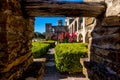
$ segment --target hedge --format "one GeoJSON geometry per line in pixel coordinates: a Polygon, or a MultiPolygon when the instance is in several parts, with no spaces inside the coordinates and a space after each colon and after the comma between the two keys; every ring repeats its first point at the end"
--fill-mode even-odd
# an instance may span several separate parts
{"type": "Polygon", "coordinates": [[[47,53],[50,46],[49,44],[40,42],[33,42],[32,45],[33,45],[32,49],[32,53],[34,58],[38,58],[42,57],[45,53],[47,53]]]}
{"type": "Polygon", "coordinates": [[[80,58],[88,57],[87,56],[87,44],[85,43],[60,43],[62,44],[58,44],[55,48],[55,56],[56,68],[61,72],[72,72],[70,73],[78,72],[82,72],[82,65],[80,63],[80,58]]]}
{"type": "Polygon", "coordinates": [[[50,48],[54,48],[55,46],[55,41],[43,41],[43,43],[45,43],[50,44],[50,48]]]}

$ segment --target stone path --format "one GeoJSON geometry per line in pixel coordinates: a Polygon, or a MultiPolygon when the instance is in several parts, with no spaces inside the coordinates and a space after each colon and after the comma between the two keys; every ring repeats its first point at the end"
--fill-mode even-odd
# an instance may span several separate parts
{"type": "Polygon", "coordinates": [[[23,74],[21,78],[17,79],[14,80],[42,80],[38,78],[40,75],[38,73],[41,68],[42,64],[41,61],[45,61],[46,61],[45,67],[45,71],[43,68],[44,72],[42,79],[43,80],[87,80],[83,74],[77,74],[71,75],[64,73],[65,74],[60,74],[57,70],[55,66],[54,55],[54,48],[51,49],[50,48],[46,56],[45,60],[43,59],[45,58],[34,59],[33,62],[27,71],[23,74]],[[47,58],[47,61],[46,60],[47,58]]]}
{"type": "Polygon", "coordinates": [[[85,76],[82,74],[69,75],[67,74],[61,74],[56,70],[54,58],[54,48],[52,48],[52,50],[51,48],[47,54],[47,59],[45,67],[45,72],[43,76],[42,80],[86,80],[85,76]]]}

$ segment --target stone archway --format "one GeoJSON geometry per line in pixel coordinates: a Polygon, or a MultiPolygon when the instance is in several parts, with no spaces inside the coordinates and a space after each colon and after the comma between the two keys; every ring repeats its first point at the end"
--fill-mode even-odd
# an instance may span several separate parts
{"type": "Polygon", "coordinates": [[[74,27],[72,23],[72,34],[74,31],[74,27]]]}
{"type": "Polygon", "coordinates": [[[83,42],[83,38],[82,34],[79,34],[79,42],[83,42]]]}
{"type": "Polygon", "coordinates": [[[77,21],[75,21],[75,31],[77,31],[77,21]]]}
{"type": "Polygon", "coordinates": [[[120,37],[120,31],[119,33],[120,27],[120,19],[119,15],[120,11],[120,6],[119,4],[120,0],[107,0],[103,3],[97,2],[78,3],[56,2],[48,0],[26,0],[26,2],[23,0],[0,0],[0,76],[2,80],[10,80],[21,75],[22,72],[27,69],[27,67],[31,64],[32,60],[31,50],[32,44],[31,46],[33,36],[33,32],[34,18],[32,17],[39,16],[48,16],[46,15],[53,16],[72,16],[76,17],[79,16],[84,17],[82,16],[89,17],[96,17],[97,19],[97,23],[93,31],[92,32],[92,39],[89,52],[91,53],[90,61],[85,64],[89,66],[87,69],[88,69],[89,76],[91,80],[98,79],[98,80],[102,78],[103,76],[103,80],[109,80],[107,79],[114,80],[119,80],[120,74],[120,67],[119,69],[120,63],[120,57],[119,59],[120,53],[119,55],[120,49],[120,43],[119,45],[120,37]],[[104,5],[107,4],[108,6],[104,5]],[[96,74],[96,76],[93,75],[96,74]]]}
{"type": "Polygon", "coordinates": [[[89,43],[89,39],[90,37],[88,31],[85,36],[85,42],[88,43],[89,43]]]}

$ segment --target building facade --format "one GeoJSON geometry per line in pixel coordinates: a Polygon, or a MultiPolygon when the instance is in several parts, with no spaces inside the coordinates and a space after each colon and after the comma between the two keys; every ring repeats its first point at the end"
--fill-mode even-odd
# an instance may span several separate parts
{"type": "Polygon", "coordinates": [[[69,33],[75,33],[77,36],[77,42],[81,42],[86,43],[84,42],[89,42],[90,35],[92,30],[95,25],[96,21],[95,23],[95,18],[83,17],[77,17],[71,18],[73,17],[67,17],[65,21],[66,22],[66,26],[68,26],[69,33]]]}
{"type": "Polygon", "coordinates": [[[50,23],[46,23],[46,39],[54,39],[54,37],[58,38],[59,35],[63,32],[68,32],[68,26],[66,26],[62,24],[62,20],[58,20],[58,25],[56,26],[54,26],[50,23]]]}
{"type": "Polygon", "coordinates": [[[46,39],[54,39],[55,36],[59,36],[62,32],[69,32],[71,35],[71,33],[75,33],[77,37],[77,42],[83,42],[83,43],[87,42],[88,44],[91,34],[91,32],[93,28],[94,27],[96,22],[95,18],[85,17],[66,17],[65,21],[65,25],[62,24],[62,20],[60,20],[58,21],[58,25],[56,26],[52,26],[52,24],[50,23],[46,23],[46,39]]]}

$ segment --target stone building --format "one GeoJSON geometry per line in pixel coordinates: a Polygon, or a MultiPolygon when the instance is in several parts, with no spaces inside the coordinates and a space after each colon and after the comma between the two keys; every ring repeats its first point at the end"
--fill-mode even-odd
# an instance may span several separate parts
{"type": "Polygon", "coordinates": [[[53,39],[54,36],[58,36],[63,32],[75,33],[77,36],[77,42],[81,42],[86,43],[84,42],[89,42],[90,34],[92,30],[92,29],[95,25],[95,18],[83,17],[66,17],[65,21],[65,25],[66,26],[62,25],[62,20],[60,20],[58,21],[58,25],[56,26],[52,26],[52,24],[50,23],[46,23],[46,39],[53,39]]]}
{"type": "Polygon", "coordinates": [[[81,42],[86,43],[84,42],[89,42],[90,34],[92,30],[95,25],[95,18],[83,17],[67,17],[65,21],[66,22],[66,26],[68,26],[69,33],[74,33],[72,32],[76,33],[77,37],[77,42],[81,42]]]}
{"type": "Polygon", "coordinates": [[[46,23],[46,39],[53,39],[54,36],[58,36],[63,32],[68,32],[68,27],[63,25],[62,22],[62,20],[58,20],[58,25],[56,26],[52,26],[52,24],[50,23],[46,23]]]}

